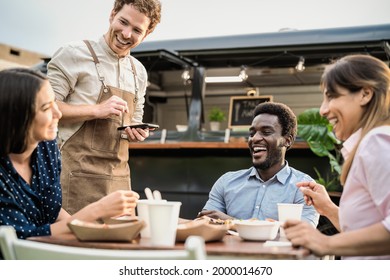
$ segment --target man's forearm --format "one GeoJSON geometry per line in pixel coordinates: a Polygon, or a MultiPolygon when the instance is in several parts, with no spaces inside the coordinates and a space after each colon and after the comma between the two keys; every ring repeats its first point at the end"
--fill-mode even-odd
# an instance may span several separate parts
{"type": "Polygon", "coordinates": [[[62,117],[60,120],[61,123],[67,124],[88,121],[86,120],[91,120],[96,118],[95,109],[95,105],[72,105],[59,101],[57,101],[58,106],[60,110],[62,113],[62,117]]]}

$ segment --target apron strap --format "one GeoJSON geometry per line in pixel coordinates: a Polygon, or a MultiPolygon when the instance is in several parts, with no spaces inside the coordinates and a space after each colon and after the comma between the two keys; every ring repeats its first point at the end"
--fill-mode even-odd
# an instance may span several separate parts
{"type": "MultiPolygon", "coordinates": [[[[104,89],[105,92],[109,91],[104,81],[104,77],[101,72],[100,66],[100,62],[98,58],[89,41],[87,40],[83,40],[84,44],[85,43],[89,50],[93,58],[98,75],[99,80],[102,82],[104,89]]],[[[134,78],[135,94],[134,102],[135,104],[138,100],[138,93],[139,89],[138,85],[136,68],[133,60],[131,56],[129,56],[132,69],[134,74],[133,77],[134,78]]]]}
{"type": "Polygon", "coordinates": [[[135,104],[138,100],[138,91],[139,91],[137,79],[137,74],[135,65],[133,60],[131,56],[130,57],[129,55],[130,61],[134,75],[133,74],[134,81],[135,91],[134,95],[135,94],[134,102],[135,104]]]}
{"type": "Polygon", "coordinates": [[[83,40],[83,41],[87,46],[93,58],[97,72],[99,80],[100,80],[104,88],[104,92],[108,92],[108,88],[105,83],[104,81],[104,77],[101,72],[100,65],[100,63],[97,57],[95,52],[92,47],[89,41],[87,40],[83,40]]]}

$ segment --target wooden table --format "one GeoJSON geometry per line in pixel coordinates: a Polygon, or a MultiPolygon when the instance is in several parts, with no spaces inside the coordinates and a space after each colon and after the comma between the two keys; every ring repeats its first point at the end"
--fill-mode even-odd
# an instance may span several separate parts
{"type": "MultiPolygon", "coordinates": [[[[264,246],[265,242],[244,241],[240,237],[232,235],[226,235],[222,241],[214,242],[206,242],[207,259],[292,259],[315,259],[315,256],[311,254],[308,250],[301,248],[293,248],[289,246],[281,247],[268,247],[264,246]]],[[[185,246],[183,242],[177,242],[174,247],[156,247],[152,246],[149,239],[136,239],[131,242],[90,242],[80,241],[72,234],[67,234],[56,237],[50,236],[28,238],[28,240],[53,244],[69,246],[106,249],[139,250],[170,249],[181,249],[185,246]]]]}

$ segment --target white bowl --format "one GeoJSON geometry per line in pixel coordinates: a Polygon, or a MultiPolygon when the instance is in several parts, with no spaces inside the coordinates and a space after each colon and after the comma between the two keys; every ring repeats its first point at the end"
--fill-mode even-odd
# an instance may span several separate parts
{"type": "Polygon", "coordinates": [[[176,127],[177,131],[182,132],[187,131],[188,127],[187,125],[176,125],[176,127]]]}
{"type": "Polygon", "coordinates": [[[275,239],[277,235],[280,226],[280,222],[275,222],[256,220],[234,220],[233,222],[238,233],[240,237],[246,240],[260,241],[271,240],[275,239]]]}

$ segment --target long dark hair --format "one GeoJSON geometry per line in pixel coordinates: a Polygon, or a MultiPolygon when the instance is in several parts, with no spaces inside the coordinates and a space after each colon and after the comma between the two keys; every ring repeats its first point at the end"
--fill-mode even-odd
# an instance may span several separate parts
{"type": "Polygon", "coordinates": [[[27,143],[28,135],[31,125],[36,113],[35,103],[37,94],[40,90],[47,79],[41,72],[25,68],[15,68],[0,71],[0,157],[6,156],[11,153],[21,153],[25,151],[27,147],[27,143]]]}

